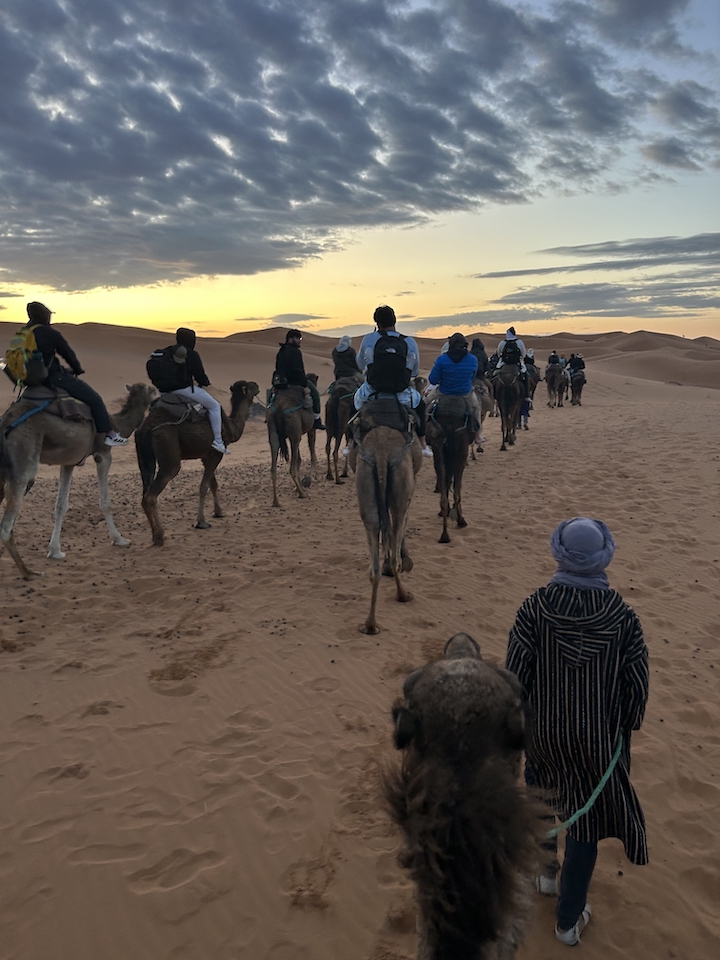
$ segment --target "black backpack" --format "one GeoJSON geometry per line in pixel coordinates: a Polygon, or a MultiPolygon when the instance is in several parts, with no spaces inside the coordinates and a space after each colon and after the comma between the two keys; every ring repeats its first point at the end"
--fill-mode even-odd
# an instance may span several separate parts
{"type": "Polygon", "coordinates": [[[504,364],[510,364],[519,365],[522,359],[521,352],[516,340],[508,340],[503,349],[502,358],[501,358],[504,364]]]}
{"type": "Polygon", "coordinates": [[[188,386],[187,363],[177,363],[173,356],[177,345],[172,345],[152,352],[146,364],[147,375],[151,382],[161,393],[165,393],[188,386]]]}
{"type": "Polygon", "coordinates": [[[368,366],[367,375],[367,381],[375,393],[390,393],[397,394],[407,389],[410,385],[411,371],[407,366],[407,342],[403,335],[390,336],[387,332],[383,331],[374,346],[373,363],[368,366]]]}

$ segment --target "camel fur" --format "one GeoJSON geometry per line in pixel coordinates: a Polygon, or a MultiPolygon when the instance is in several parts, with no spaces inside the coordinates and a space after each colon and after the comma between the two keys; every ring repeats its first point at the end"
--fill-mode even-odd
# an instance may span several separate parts
{"type": "Polygon", "coordinates": [[[531,898],[531,878],[539,859],[542,809],[520,783],[520,767],[525,738],[525,720],[519,683],[513,674],[482,660],[479,646],[469,635],[460,632],[447,641],[443,659],[416,670],[405,681],[402,698],[392,707],[395,746],[403,752],[401,764],[383,772],[384,793],[392,818],[401,830],[403,845],[398,859],[414,881],[418,914],[419,960],[512,960],[524,934],[531,898]]]}
{"type": "MultiPolygon", "coordinates": [[[[380,556],[380,541],[384,552],[383,572],[394,577],[396,585],[396,599],[401,602],[412,601],[412,594],[403,587],[399,573],[411,571],[413,564],[406,550],[405,537],[409,508],[415,486],[415,478],[421,466],[422,458],[419,442],[413,435],[385,425],[370,428],[351,452],[351,466],[356,472],[356,488],[360,513],[366,532],[370,556],[370,576],[372,590],[370,611],[360,632],[373,635],[379,632],[376,617],[377,592],[381,573],[380,556]]],[[[371,410],[374,405],[388,403],[381,400],[364,406],[361,412],[361,428],[372,415],[371,410]]]]}
{"type": "Polygon", "coordinates": [[[462,512],[462,483],[469,450],[474,433],[470,411],[463,397],[449,396],[440,396],[427,422],[426,437],[432,448],[440,502],[443,528],[439,543],[448,543],[450,539],[448,532],[448,519],[450,515],[449,494],[451,487],[453,491],[453,511],[458,528],[465,528],[467,524],[462,512]]]}
{"type": "Polygon", "coordinates": [[[347,478],[348,474],[347,456],[344,460],[343,473],[339,475],[338,456],[340,444],[344,441],[349,443],[348,422],[355,413],[353,398],[359,386],[358,382],[353,378],[341,378],[335,382],[332,393],[326,403],[325,414],[325,421],[327,433],[326,442],[327,471],[326,480],[335,480],[335,484],[342,484],[342,478],[347,478]],[[334,466],[331,470],[331,445],[335,442],[332,457],[334,466]]]}
{"type": "MultiPolygon", "coordinates": [[[[178,421],[167,411],[157,407],[150,410],[135,437],[137,458],[143,485],[142,506],[150,524],[154,546],[162,546],[164,542],[164,530],[158,514],[157,499],[168,484],[179,473],[183,460],[200,459],[204,467],[200,488],[196,529],[208,529],[211,525],[205,520],[204,507],[208,489],[212,493],[214,504],[213,516],[220,518],[223,513],[218,497],[218,487],[215,472],[224,454],[212,449],[213,433],[207,417],[199,421],[178,421]]],[[[254,397],[260,392],[257,383],[240,380],[231,385],[231,411],[229,416],[222,411],[222,437],[226,445],[237,442],[242,436],[254,397]]]]}
{"type": "MultiPolygon", "coordinates": [[[[277,460],[279,452],[289,464],[289,471],[300,498],[308,497],[299,478],[301,461],[300,450],[300,442],[303,434],[307,433],[311,456],[311,462],[315,463],[315,419],[312,409],[305,405],[305,389],[298,386],[291,386],[276,392],[267,412],[268,435],[271,452],[271,473],[273,492],[273,507],[280,507],[277,491],[277,460]],[[288,440],[291,445],[288,453],[288,440]]],[[[310,476],[303,478],[303,484],[310,485],[310,476]]]]}
{"type": "MultiPolygon", "coordinates": [[[[35,404],[20,399],[7,410],[0,421],[0,501],[5,498],[5,510],[0,526],[0,540],[12,557],[25,580],[41,574],[28,568],[20,556],[14,540],[13,530],[25,495],[32,485],[40,464],[60,465],[60,474],[55,509],[55,521],[47,555],[49,559],[64,560],[66,555],[61,549],[60,539],[63,521],[68,509],[70,486],[74,469],[92,453],[96,463],[101,507],[112,543],[118,546],[128,546],[130,541],[122,537],[116,528],[111,511],[108,478],[112,460],[112,448],[104,444],[97,445],[94,424],[90,421],[66,420],[43,411],[35,414],[11,430],[13,423],[35,404]]],[[[112,427],[128,438],[141,422],[156,390],[147,384],[137,383],[127,387],[128,396],[120,411],[111,416],[112,427]]]]}

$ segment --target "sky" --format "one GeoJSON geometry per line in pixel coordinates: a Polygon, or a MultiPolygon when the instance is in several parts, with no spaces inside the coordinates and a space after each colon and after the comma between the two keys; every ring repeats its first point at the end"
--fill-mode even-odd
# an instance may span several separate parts
{"type": "Polygon", "coordinates": [[[26,301],[43,300],[63,322],[103,322],[169,330],[183,324],[212,337],[281,323],[332,336],[367,331],[376,305],[390,302],[404,331],[440,337],[454,330],[500,332],[511,324],[527,335],[638,329],[720,338],[720,3],[703,0],[202,0],[2,0],[0,21],[0,320],[24,322],[26,301]]]}

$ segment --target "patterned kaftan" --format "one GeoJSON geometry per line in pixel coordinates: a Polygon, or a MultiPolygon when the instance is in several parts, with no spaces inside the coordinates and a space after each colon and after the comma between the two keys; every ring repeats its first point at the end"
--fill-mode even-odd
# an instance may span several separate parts
{"type": "Polygon", "coordinates": [[[648,696],[648,654],[638,616],[614,590],[581,589],[553,584],[538,590],[520,607],[508,641],[507,668],[518,676],[531,708],[531,741],[527,753],[540,785],[550,793],[559,816],[564,820],[585,804],[611,761],[620,730],[625,742],[616,768],[592,808],[568,830],[577,841],[594,842],[607,837],[621,838],[628,858],[635,864],[648,863],[644,816],[630,779],[630,731],[640,729],[648,696]]]}

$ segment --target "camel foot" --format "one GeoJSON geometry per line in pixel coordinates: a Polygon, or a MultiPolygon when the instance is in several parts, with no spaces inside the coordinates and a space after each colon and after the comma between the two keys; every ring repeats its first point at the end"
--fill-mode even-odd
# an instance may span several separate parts
{"type": "Polygon", "coordinates": [[[476,448],[476,452],[481,454],[484,453],[484,449],[482,446],[478,445],[476,448]]]}
{"type": "Polygon", "coordinates": [[[23,579],[28,581],[37,578],[44,576],[44,571],[39,571],[31,570],[27,568],[21,571],[23,579]]]}
{"type": "Polygon", "coordinates": [[[457,520],[457,527],[460,528],[466,528],[468,525],[467,521],[463,518],[461,518],[457,520]]]}
{"type": "Polygon", "coordinates": [[[383,563],[382,569],[381,571],[381,575],[387,577],[391,577],[394,575],[391,568],[389,561],[386,559],[383,563]]]}
{"type": "Polygon", "coordinates": [[[123,547],[127,547],[131,545],[131,541],[122,537],[120,537],[112,541],[114,546],[123,547]]]}
{"type": "Polygon", "coordinates": [[[448,533],[444,530],[438,542],[441,543],[446,543],[450,542],[450,538],[448,533]]]}
{"type": "Polygon", "coordinates": [[[202,521],[198,521],[195,525],[196,530],[197,529],[210,529],[211,525],[207,521],[203,520],[202,521]]]}
{"type": "Polygon", "coordinates": [[[307,475],[301,478],[301,485],[306,488],[311,487],[312,479],[311,475],[307,475]]]}
{"type": "Polygon", "coordinates": [[[325,479],[328,481],[332,481],[334,478],[333,474],[330,472],[329,471],[326,475],[325,479]]]}
{"type": "Polygon", "coordinates": [[[402,592],[398,592],[397,597],[396,596],[397,601],[402,603],[409,602],[413,600],[413,595],[411,592],[403,590],[402,592]]]}
{"type": "Polygon", "coordinates": [[[401,559],[401,572],[408,573],[406,572],[411,572],[414,566],[414,562],[412,560],[409,556],[403,556],[401,559]]]}
{"type": "Polygon", "coordinates": [[[153,534],[153,545],[160,547],[164,545],[164,534],[153,534]]]}
{"type": "Polygon", "coordinates": [[[340,479],[338,479],[335,481],[336,485],[344,485],[344,480],[340,479]]]}
{"type": "Polygon", "coordinates": [[[214,511],[212,515],[216,518],[224,518],[225,515],[221,508],[220,510],[214,511]]]}
{"type": "Polygon", "coordinates": [[[49,550],[46,556],[49,559],[57,560],[61,561],[66,559],[66,553],[58,549],[56,550],[49,550]]]}
{"type": "Polygon", "coordinates": [[[371,624],[365,623],[359,627],[359,632],[363,633],[363,634],[372,636],[377,635],[380,631],[376,624],[371,624]]]}

